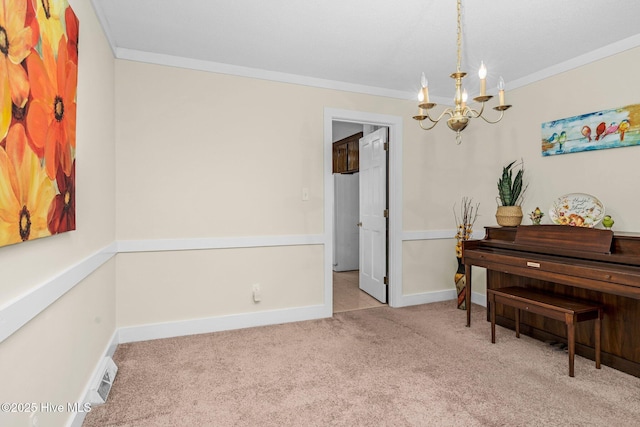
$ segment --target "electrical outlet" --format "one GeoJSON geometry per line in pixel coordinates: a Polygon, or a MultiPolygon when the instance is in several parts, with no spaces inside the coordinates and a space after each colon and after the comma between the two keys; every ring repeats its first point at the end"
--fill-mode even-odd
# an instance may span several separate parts
{"type": "Polygon", "coordinates": [[[254,284],[252,288],[253,293],[253,297],[254,303],[257,303],[261,301],[261,291],[260,284],[254,284]]]}

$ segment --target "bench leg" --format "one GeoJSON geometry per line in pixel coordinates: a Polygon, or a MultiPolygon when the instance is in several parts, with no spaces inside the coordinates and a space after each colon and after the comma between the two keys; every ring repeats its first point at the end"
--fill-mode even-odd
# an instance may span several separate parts
{"type": "Polygon", "coordinates": [[[465,298],[466,312],[467,322],[466,326],[470,328],[471,318],[471,298],[472,272],[471,265],[465,263],[465,285],[466,283],[465,298]]]}
{"type": "Polygon", "coordinates": [[[489,297],[489,308],[490,312],[491,330],[491,342],[495,344],[495,308],[496,310],[495,304],[496,306],[495,299],[495,294],[491,293],[489,297]]]}
{"type": "Polygon", "coordinates": [[[567,336],[569,356],[569,376],[574,378],[574,370],[575,348],[575,320],[574,316],[570,314],[566,314],[565,318],[567,327],[567,336]]]}
{"type": "Polygon", "coordinates": [[[595,339],[595,357],[596,369],[601,369],[601,325],[603,313],[601,307],[598,311],[598,317],[595,322],[595,329],[594,333],[595,339]]]}
{"type": "Polygon", "coordinates": [[[516,308],[515,309],[515,325],[516,337],[519,338],[520,338],[520,309],[516,308]]]}

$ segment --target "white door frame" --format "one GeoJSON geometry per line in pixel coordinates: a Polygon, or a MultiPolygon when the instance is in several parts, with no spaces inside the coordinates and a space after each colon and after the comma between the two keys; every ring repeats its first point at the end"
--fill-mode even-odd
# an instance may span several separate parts
{"type": "Polygon", "coordinates": [[[365,112],[330,108],[324,108],[324,248],[324,264],[325,280],[324,305],[325,315],[330,318],[333,314],[333,286],[332,271],[333,250],[334,180],[332,168],[332,127],[333,121],[338,121],[385,126],[389,127],[389,167],[388,171],[389,181],[389,192],[388,196],[389,212],[389,234],[388,238],[389,256],[387,276],[389,284],[388,293],[388,304],[392,307],[400,306],[402,298],[402,140],[402,117],[365,112]]]}

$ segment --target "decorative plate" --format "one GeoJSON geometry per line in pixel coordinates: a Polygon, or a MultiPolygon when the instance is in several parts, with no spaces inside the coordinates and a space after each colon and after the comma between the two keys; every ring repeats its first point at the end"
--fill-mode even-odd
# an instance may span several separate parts
{"type": "Polygon", "coordinates": [[[571,193],[560,197],[554,201],[549,211],[550,218],[555,224],[585,227],[591,228],[597,225],[603,218],[605,214],[605,209],[602,203],[595,197],[591,195],[582,193],[571,193]]]}

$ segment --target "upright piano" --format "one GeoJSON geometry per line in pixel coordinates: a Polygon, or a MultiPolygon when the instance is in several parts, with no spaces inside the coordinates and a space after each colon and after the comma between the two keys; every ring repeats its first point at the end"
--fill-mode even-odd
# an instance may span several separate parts
{"type": "MultiPolygon", "coordinates": [[[[470,326],[472,266],[482,267],[486,269],[487,288],[492,289],[509,286],[531,287],[547,292],[598,303],[605,309],[602,324],[602,363],[640,378],[640,233],[621,233],[608,230],[556,225],[534,225],[513,227],[486,227],[485,239],[464,241],[462,259],[465,266],[467,326],[470,326]]],[[[524,313],[521,317],[521,332],[541,340],[561,342],[566,339],[565,325],[560,322],[530,313],[524,313]]],[[[576,353],[588,358],[594,359],[594,340],[591,328],[587,326],[576,330],[576,353]]],[[[512,308],[499,305],[496,309],[496,324],[514,329],[514,312],[512,308]]]]}

